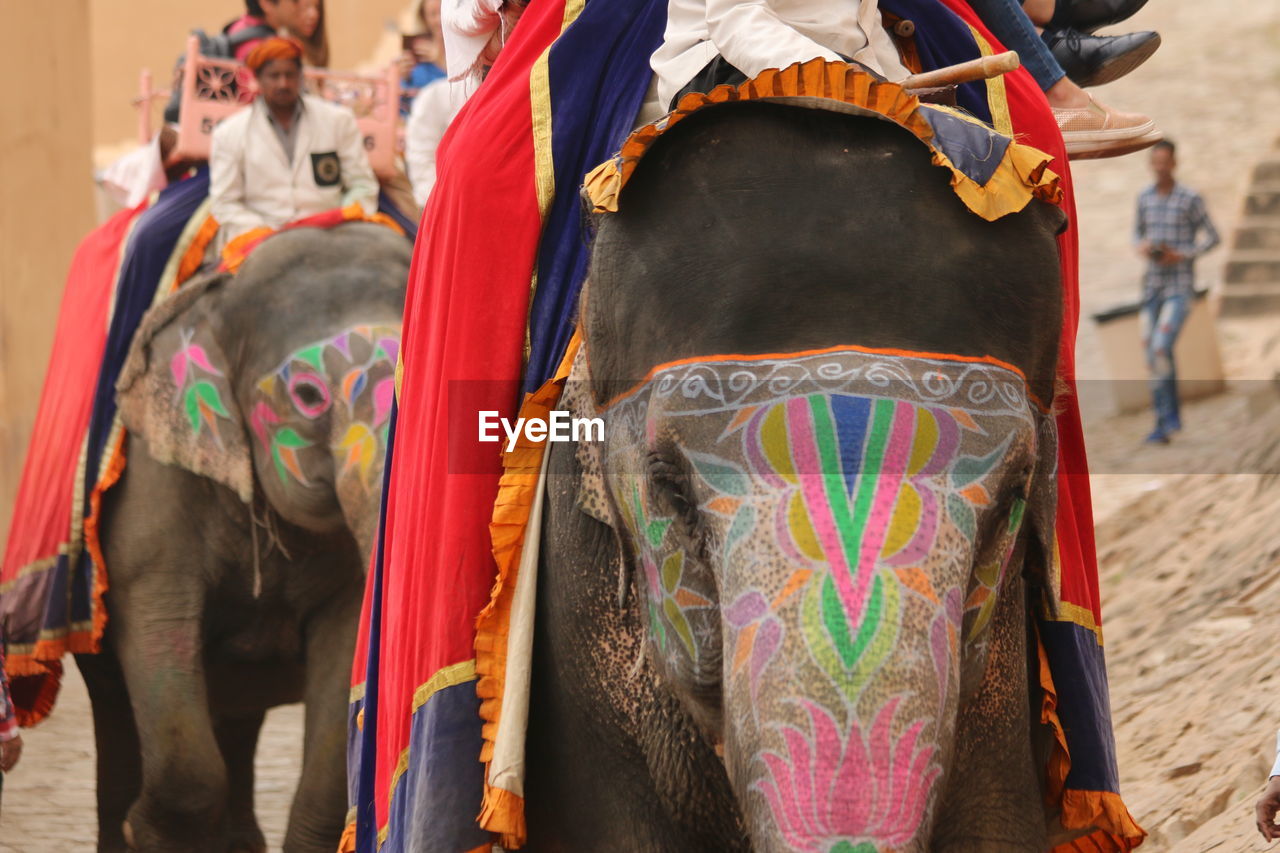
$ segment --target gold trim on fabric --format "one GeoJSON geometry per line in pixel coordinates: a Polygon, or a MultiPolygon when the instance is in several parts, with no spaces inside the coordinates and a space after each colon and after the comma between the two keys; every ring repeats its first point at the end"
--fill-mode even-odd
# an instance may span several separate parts
{"type": "MultiPolygon", "coordinates": [[[[415,713],[438,691],[476,679],[475,660],[471,659],[447,666],[439,670],[415,690],[410,715],[415,713]]],[[[388,801],[389,810],[401,778],[407,770],[410,752],[408,745],[401,753],[389,784],[388,801]]],[[[378,843],[380,847],[385,841],[389,832],[389,823],[380,828],[378,834],[378,843]]]]}
{"type": "MultiPolygon", "coordinates": [[[[1008,136],[1014,136],[1014,130],[1008,104],[1006,87],[1003,74],[985,80],[986,85],[988,104],[992,117],[992,125],[998,133],[1008,136]]],[[[993,55],[994,51],[989,42],[973,26],[969,25],[971,33],[983,56],[993,55]]]]}
{"type": "Polygon", "coordinates": [[[554,198],[555,184],[553,152],[551,147],[552,123],[549,72],[550,44],[535,62],[530,72],[532,134],[534,153],[534,180],[540,219],[544,220],[554,198]]]}
{"type": "MultiPolygon", "coordinates": [[[[29,575],[50,569],[57,563],[58,555],[37,560],[20,569],[14,577],[0,584],[0,594],[6,593],[17,585],[20,580],[29,575]]],[[[65,553],[63,544],[59,549],[59,554],[65,553]]]]}
{"type": "Polygon", "coordinates": [[[349,695],[349,704],[362,700],[366,694],[366,683],[361,683],[350,688],[349,695]]]}

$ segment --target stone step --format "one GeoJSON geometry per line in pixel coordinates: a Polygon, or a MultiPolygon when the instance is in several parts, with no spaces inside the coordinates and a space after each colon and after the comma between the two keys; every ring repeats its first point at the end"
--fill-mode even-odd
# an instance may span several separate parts
{"type": "Polygon", "coordinates": [[[1280,158],[1269,159],[1263,160],[1255,165],[1252,176],[1253,183],[1270,182],[1280,182],[1280,158]]]}
{"type": "Polygon", "coordinates": [[[1252,185],[1246,197],[1245,212],[1246,216],[1273,216],[1280,215],[1280,180],[1273,181],[1269,180],[1256,182],[1252,185]]]}
{"type": "Polygon", "coordinates": [[[1270,313],[1280,313],[1280,280],[1270,282],[1230,285],[1224,288],[1220,309],[1221,316],[1246,316],[1270,313]]]}
{"type": "Polygon", "coordinates": [[[1228,284],[1245,283],[1262,283],[1280,281],[1280,251],[1261,249],[1253,250],[1237,250],[1232,252],[1227,261],[1225,273],[1225,279],[1228,284]]]}
{"type": "Polygon", "coordinates": [[[1280,216],[1255,216],[1244,218],[1236,230],[1233,245],[1236,250],[1254,250],[1259,249],[1280,250],[1280,216]]]}

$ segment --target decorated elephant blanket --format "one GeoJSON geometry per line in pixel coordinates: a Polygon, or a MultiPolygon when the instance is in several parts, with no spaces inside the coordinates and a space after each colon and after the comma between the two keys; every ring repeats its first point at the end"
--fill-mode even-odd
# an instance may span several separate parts
{"type": "MultiPolygon", "coordinates": [[[[544,445],[519,444],[502,459],[492,445],[474,444],[474,423],[455,419],[481,408],[532,416],[555,408],[566,375],[576,299],[585,274],[589,248],[580,231],[577,190],[587,172],[594,204],[606,211],[626,176],[627,165],[663,127],[627,134],[649,77],[647,60],[665,25],[665,4],[643,0],[616,3],[547,1],[531,4],[487,79],[454,124],[439,151],[437,182],[417,241],[404,322],[400,395],[385,474],[383,518],[366,596],[352,681],[349,754],[351,812],[344,851],[468,851],[523,844],[523,743],[531,583],[524,572],[536,563],[537,518],[544,445]],[[493,251],[492,223],[502,221],[502,252],[493,251]]],[[[1054,605],[1038,615],[1045,722],[1057,735],[1047,777],[1066,826],[1098,829],[1064,850],[1128,850],[1144,837],[1119,798],[1101,641],[1100,611],[1083,440],[1075,398],[1067,394],[1055,410],[1059,452],[1052,579],[1054,605]]],[[[977,215],[995,218],[1037,195],[1061,192],[1063,209],[1075,217],[1070,174],[1060,133],[1041,93],[1025,70],[962,88],[958,98],[968,117],[949,112],[923,113],[898,90],[857,83],[839,90],[824,68],[812,79],[778,73],[756,87],[693,97],[688,108],[763,94],[837,98],[895,121],[930,145],[935,164],[952,170],[955,191],[977,215]],[[1003,139],[995,156],[963,157],[970,116],[991,125],[1003,139]],[[1046,156],[1007,142],[1014,135],[1046,156]],[[1056,179],[1041,169],[1051,159],[1056,179]]],[[[924,71],[1002,50],[963,0],[881,0],[884,7],[916,22],[915,59],[924,71]]],[[[1073,225],[1059,239],[1065,301],[1060,376],[1072,385],[1078,309],[1077,232],[1073,225]]]]}
{"type": "MultiPolygon", "coordinates": [[[[218,226],[208,212],[208,168],[202,166],[134,209],[119,212],[88,235],[79,246],[69,270],[51,354],[0,571],[0,635],[7,647],[6,664],[21,725],[32,725],[52,711],[65,653],[97,653],[107,617],[102,600],[109,583],[97,533],[101,497],[125,471],[124,430],[116,407],[116,384],[143,315],[201,269],[218,226]]],[[[258,231],[228,247],[227,265],[234,269],[269,233],[258,231]]],[[[360,211],[343,210],[326,213],[291,226],[331,227],[365,215],[360,211]]],[[[403,232],[417,230],[382,196],[382,212],[368,218],[403,232]]],[[[201,400],[187,403],[199,416],[201,400]]]]}

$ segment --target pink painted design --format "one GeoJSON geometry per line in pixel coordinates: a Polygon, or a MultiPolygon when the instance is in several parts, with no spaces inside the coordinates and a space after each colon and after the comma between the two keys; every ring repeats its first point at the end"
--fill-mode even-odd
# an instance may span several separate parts
{"type": "Polygon", "coordinates": [[[296,373],[290,377],[288,385],[290,397],[300,413],[310,419],[317,418],[326,412],[331,404],[331,395],[326,380],[322,377],[313,373],[296,373]],[[302,385],[311,387],[320,394],[320,401],[311,405],[303,400],[298,392],[302,385]]]}
{"type": "Polygon", "coordinates": [[[277,425],[281,422],[280,418],[270,406],[264,401],[259,400],[252,409],[250,415],[250,422],[251,428],[265,451],[270,453],[271,447],[270,427],[277,425]]]}
{"type": "Polygon", "coordinates": [[[803,703],[811,724],[811,733],[789,725],[778,727],[788,753],[765,752],[762,757],[768,772],[752,786],[766,798],[781,836],[793,850],[817,853],[854,848],[861,843],[899,847],[910,844],[922,828],[932,789],[942,769],[933,762],[936,747],[920,743],[925,721],[913,722],[896,739],[891,730],[900,699],[892,699],[880,710],[866,735],[855,722],[844,736],[832,715],[810,700],[803,703]]]}
{"type": "Polygon", "coordinates": [[[394,399],[395,385],[393,377],[387,377],[376,384],[373,392],[374,410],[374,427],[380,426],[389,416],[394,399]]]}

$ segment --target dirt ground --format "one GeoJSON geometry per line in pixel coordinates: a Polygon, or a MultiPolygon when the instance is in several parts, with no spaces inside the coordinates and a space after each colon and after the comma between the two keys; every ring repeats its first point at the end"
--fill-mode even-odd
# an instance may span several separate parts
{"type": "MultiPolygon", "coordinates": [[[[1252,803],[1265,781],[1280,720],[1280,689],[1272,693],[1274,645],[1280,634],[1280,609],[1266,604],[1280,589],[1280,394],[1270,379],[1280,368],[1280,317],[1261,317],[1220,323],[1229,392],[1187,407],[1184,432],[1168,447],[1142,446],[1149,416],[1110,417],[1101,409],[1086,409],[1103,587],[1105,629],[1123,794],[1134,815],[1152,834],[1143,850],[1228,853],[1266,849],[1252,825],[1252,803]]],[[[1132,20],[1132,27],[1160,30],[1165,45],[1141,70],[1098,92],[1104,102],[1149,112],[1179,145],[1183,179],[1203,192],[1225,240],[1238,220],[1250,166],[1280,135],[1280,5],[1252,0],[1154,0],[1132,20]]],[[[47,723],[25,733],[27,751],[20,768],[6,779],[0,811],[0,853],[77,853],[92,850],[95,833],[92,735],[86,693],[71,662],[58,709],[47,723]]],[[[1079,374],[1090,381],[1107,377],[1087,314],[1135,296],[1140,266],[1128,246],[1134,196],[1148,180],[1143,156],[1074,165],[1081,231],[1082,299],[1085,311],[1078,348],[1079,374]]],[[[258,814],[273,849],[279,849],[301,751],[302,709],[291,705],[269,714],[258,755],[258,814]]],[[[1203,283],[1218,282],[1227,251],[1220,249],[1200,264],[1203,283]]]]}

